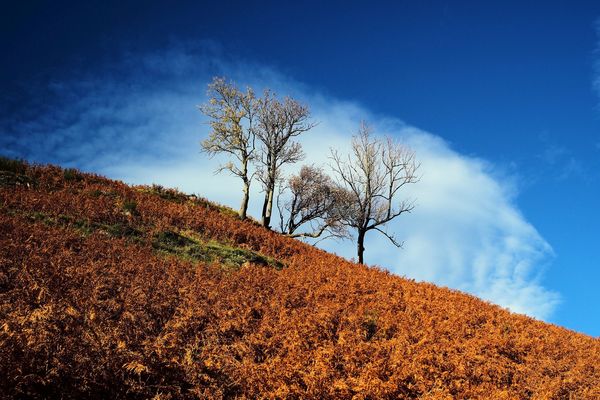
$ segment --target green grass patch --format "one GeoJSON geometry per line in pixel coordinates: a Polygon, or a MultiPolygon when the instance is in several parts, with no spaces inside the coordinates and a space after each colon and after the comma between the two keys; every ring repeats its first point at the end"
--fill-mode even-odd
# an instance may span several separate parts
{"type": "Polygon", "coordinates": [[[154,243],[155,247],[162,250],[171,251],[178,251],[197,244],[197,242],[187,237],[172,231],[163,231],[155,235],[154,243]]]}
{"type": "Polygon", "coordinates": [[[49,226],[72,226],[83,234],[85,235],[89,235],[95,230],[93,226],[86,221],[81,220],[77,220],[67,215],[63,214],[56,216],[41,212],[15,212],[13,209],[13,214],[20,214],[32,221],[39,222],[49,226]]]}
{"type": "Polygon", "coordinates": [[[123,204],[123,210],[127,213],[131,215],[136,215],[138,214],[137,207],[137,202],[134,200],[125,200],[123,204]]]}
{"type": "MultiPolygon", "coordinates": [[[[40,212],[34,211],[36,212],[33,212],[23,213],[26,218],[32,221],[41,222],[47,225],[57,225],[57,219],[50,216],[50,215],[40,212]]],[[[11,210],[10,214],[17,215],[20,213],[14,210],[11,210]]]]}
{"type": "Polygon", "coordinates": [[[143,236],[143,232],[136,228],[128,224],[121,223],[107,224],[94,223],[92,226],[92,230],[101,230],[107,233],[111,236],[123,238],[135,239],[136,241],[140,240],[143,236]]]}
{"type": "Polygon", "coordinates": [[[226,268],[233,269],[237,269],[243,264],[247,262],[272,267],[278,269],[282,269],[285,265],[270,257],[265,256],[257,252],[228,245],[214,241],[204,242],[194,237],[171,231],[167,231],[156,234],[153,241],[153,246],[158,250],[185,259],[210,263],[217,262],[226,268]]]}
{"type": "Polygon", "coordinates": [[[113,237],[133,239],[135,241],[142,241],[143,236],[143,232],[133,226],[126,223],[115,223],[111,224],[92,222],[85,220],[77,219],[71,216],[62,214],[57,216],[41,212],[27,212],[11,209],[6,211],[11,215],[20,215],[32,221],[40,222],[49,226],[68,226],[74,228],[84,235],[89,235],[96,231],[101,231],[113,237]]]}

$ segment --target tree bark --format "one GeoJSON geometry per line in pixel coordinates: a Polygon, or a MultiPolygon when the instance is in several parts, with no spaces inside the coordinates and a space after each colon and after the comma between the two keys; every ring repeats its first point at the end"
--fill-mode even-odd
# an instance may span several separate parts
{"type": "Polygon", "coordinates": [[[274,192],[274,188],[269,188],[265,196],[265,200],[263,205],[262,220],[262,224],[265,228],[270,229],[270,224],[272,213],[273,202],[274,192]]]}
{"type": "Polygon", "coordinates": [[[242,166],[242,171],[241,176],[243,183],[243,197],[240,208],[239,212],[239,216],[241,220],[245,220],[247,216],[247,211],[249,200],[250,185],[251,181],[248,177],[248,166],[249,158],[246,154],[243,159],[242,166]]]}
{"type": "Polygon", "coordinates": [[[359,264],[363,264],[365,262],[364,261],[363,257],[365,248],[364,247],[364,243],[365,233],[367,233],[363,230],[358,230],[357,246],[358,260],[359,264]]]}
{"type": "Polygon", "coordinates": [[[239,212],[239,216],[241,220],[245,220],[247,216],[247,211],[249,200],[250,182],[246,179],[244,180],[243,193],[243,197],[240,208],[239,212]]]}
{"type": "Polygon", "coordinates": [[[268,201],[268,190],[265,194],[261,215],[261,222],[262,226],[268,228],[267,224],[271,221],[267,221],[266,214],[267,207],[268,201]]]}
{"type": "MultiPolygon", "coordinates": [[[[275,182],[277,170],[273,161],[270,161],[267,190],[265,194],[265,199],[263,204],[262,217],[262,224],[266,229],[271,229],[270,224],[272,213],[273,204],[275,187],[276,182],[275,182]]],[[[270,160],[274,160],[274,158],[270,156],[270,160]]]]}

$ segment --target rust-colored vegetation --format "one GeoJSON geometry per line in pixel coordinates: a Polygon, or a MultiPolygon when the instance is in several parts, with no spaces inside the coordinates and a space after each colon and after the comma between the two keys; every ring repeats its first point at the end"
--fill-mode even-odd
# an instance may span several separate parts
{"type": "Polygon", "coordinates": [[[251,221],[239,221],[232,210],[161,187],[132,187],[100,177],[50,166],[41,167],[3,160],[0,173],[0,398],[162,398],[392,399],[401,398],[444,399],[600,399],[600,340],[515,314],[463,293],[404,279],[375,268],[358,265],[263,228],[251,221]]]}

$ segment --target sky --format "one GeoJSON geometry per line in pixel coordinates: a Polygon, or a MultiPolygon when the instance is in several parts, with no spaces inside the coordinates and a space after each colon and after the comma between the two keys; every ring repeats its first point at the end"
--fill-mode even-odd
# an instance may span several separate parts
{"type": "MultiPolygon", "coordinates": [[[[225,159],[209,159],[200,152],[200,142],[210,130],[196,106],[206,101],[206,85],[216,74],[260,91],[267,87],[308,104],[317,126],[301,140],[309,162],[327,167],[330,147],[346,152],[361,120],[368,120],[377,135],[389,135],[414,149],[421,164],[421,181],[403,191],[402,197],[415,200],[416,210],[395,220],[389,227],[405,245],[399,250],[375,234],[367,237],[365,261],[403,276],[463,290],[510,309],[593,336],[600,336],[600,212],[600,2],[437,2],[235,2],[98,2],[29,1],[3,5],[0,15],[0,155],[78,168],[136,184],[156,183],[176,187],[237,208],[241,197],[241,183],[230,176],[212,174],[225,159]]],[[[318,245],[350,259],[354,256],[354,243],[325,241],[318,245]]],[[[253,184],[249,213],[259,217],[261,195],[257,181],[253,184]]],[[[301,165],[294,165],[284,171],[293,174],[301,165]]]]}

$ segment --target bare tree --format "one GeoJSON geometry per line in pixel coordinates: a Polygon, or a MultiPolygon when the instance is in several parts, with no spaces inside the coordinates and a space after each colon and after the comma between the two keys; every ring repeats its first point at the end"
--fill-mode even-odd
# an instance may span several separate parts
{"type": "Polygon", "coordinates": [[[332,179],[320,168],[304,165],[298,175],[291,176],[278,197],[277,202],[280,218],[280,230],[289,237],[304,237],[317,238],[322,236],[326,231],[330,234],[325,237],[348,237],[346,225],[341,224],[341,215],[350,197],[348,192],[334,183],[332,179]],[[281,193],[290,191],[289,196],[285,196],[285,200],[281,200],[281,193]],[[309,231],[300,232],[299,228],[310,226],[309,231]]]}
{"type": "Polygon", "coordinates": [[[260,104],[258,118],[258,128],[255,133],[261,143],[259,155],[257,159],[258,177],[263,186],[265,197],[262,212],[262,225],[269,228],[271,220],[274,197],[277,182],[281,177],[281,167],[285,164],[298,162],[305,157],[300,144],[293,139],[316,125],[309,121],[310,113],[308,107],[291,98],[287,97],[281,101],[270,91],[266,90],[260,104]]]}
{"type": "Polygon", "coordinates": [[[201,143],[203,150],[212,157],[218,154],[224,153],[229,154],[232,160],[221,166],[216,172],[227,170],[243,181],[243,196],[239,212],[240,218],[245,220],[248,206],[250,187],[253,176],[249,172],[250,163],[255,157],[256,127],[259,104],[251,88],[247,88],[246,92],[242,92],[232,83],[228,82],[223,78],[215,77],[208,87],[207,93],[209,97],[208,102],[198,107],[202,112],[210,118],[211,131],[209,137],[201,143]]]}
{"type": "Polygon", "coordinates": [[[396,201],[399,190],[407,184],[418,182],[416,172],[420,165],[416,161],[414,152],[408,148],[395,142],[390,138],[383,140],[373,137],[370,128],[366,123],[362,122],[357,135],[352,138],[352,152],[344,158],[335,150],[331,150],[332,167],[338,178],[341,185],[351,193],[352,201],[341,222],[349,227],[357,230],[357,251],[359,264],[364,262],[364,241],[366,233],[374,229],[387,237],[395,246],[401,247],[402,243],[397,241],[392,234],[383,229],[387,223],[404,213],[412,211],[415,203],[406,200],[396,201]]]}

